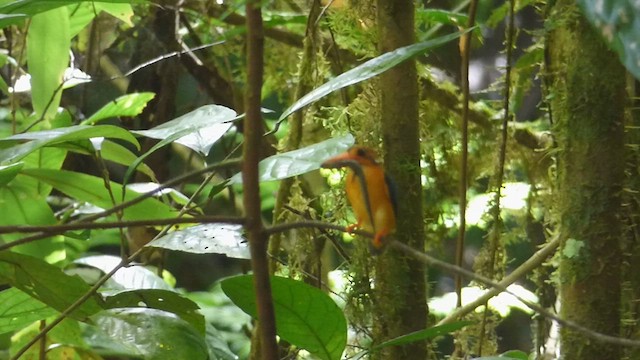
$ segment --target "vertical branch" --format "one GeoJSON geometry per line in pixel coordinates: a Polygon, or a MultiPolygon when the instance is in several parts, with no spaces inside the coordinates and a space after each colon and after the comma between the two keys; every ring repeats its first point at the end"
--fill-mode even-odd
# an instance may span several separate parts
{"type": "MultiPolygon", "coordinates": [[[[501,210],[501,192],[504,180],[504,171],[506,159],[506,151],[508,135],[508,124],[510,117],[510,98],[511,76],[511,65],[512,61],[515,29],[514,30],[515,4],[515,0],[509,0],[509,11],[507,27],[505,80],[504,97],[503,101],[504,113],[502,123],[500,145],[498,156],[497,171],[495,182],[495,190],[492,211],[493,227],[489,249],[489,264],[488,268],[489,272],[488,277],[492,279],[494,278],[500,238],[500,234],[502,230],[502,220],[500,216],[501,210]]],[[[480,330],[477,355],[482,355],[482,349],[489,309],[487,300],[485,304],[480,330]]]]}
{"type": "MultiPolygon", "coordinates": [[[[463,93],[463,103],[461,137],[462,148],[459,191],[460,193],[459,205],[460,207],[459,232],[456,244],[456,265],[460,267],[462,266],[466,228],[467,187],[468,183],[467,165],[468,161],[468,134],[469,112],[469,101],[470,95],[468,78],[469,74],[469,62],[472,32],[468,32],[463,35],[460,41],[460,49],[462,61],[461,74],[461,85],[463,93]]],[[[467,28],[473,27],[475,23],[475,18],[477,6],[477,0],[471,0],[469,12],[467,28]]],[[[460,307],[462,302],[461,292],[462,286],[462,278],[458,273],[455,277],[455,283],[457,298],[457,307],[460,307]]]]}
{"type": "Polygon", "coordinates": [[[260,110],[261,104],[261,91],[263,76],[263,61],[264,39],[260,2],[255,0],[246,2],[247,44],[247,83],[245,103],[246,117],[244,124],[244,158],[242,170],[243,190],[244,194],[243,199],[246,215],[246,229],[249,241],[256,294],[258,321],[257,330],[261,353],[259,359],[277,360],[277,354],[275,319],[271,292],[267,254],[268,238],[265,233],[261,219],[261,204],[260,200],[258,164],[260,156],[263,129],[260,110]]]}

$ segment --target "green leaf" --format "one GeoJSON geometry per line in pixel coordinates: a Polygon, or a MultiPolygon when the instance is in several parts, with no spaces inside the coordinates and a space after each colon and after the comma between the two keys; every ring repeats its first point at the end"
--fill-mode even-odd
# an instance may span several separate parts
{"type": "Polygon", "coordinates": [[[18,174],[20,169],[25,165],[21,162],[10,165],[0,166],[0,186],[4,186],[14,179],[18,174]]]}
{"type": "Polygon", "coordinates": [[[4,28],[12,25],[16,25],[22,23],[28,16],[24,14],[0,14],[0,28],[4,28]]]}
{"type": "MultiPolygon", "coordinates": [[[[21,225],[53,225],[57,223],[54,214],[52,210],[46,201],[46,194],[39,193],[39,189],[32,187],[36,184],[22,175],[18,175],[14,181],[7,185],[0,188],[0,209],[6,209],[0,217],[0,226],[21,225]]],[[[57,261],[65,258],[65,249],[63,238],[59,236],[53,236],[34,242],[20,245],[13,248],[14,251],[34,256],[40,258],[46,258],[50,261],[57,261]]],[[[7,243],[21,238],[25,236],[24,234],[14,233],[12,234],[0,234],[0,243],[7,243]]]]}
{"type": "Polygon", "coordinates": [[[366,62],[342,74],[313,90],[305,95],[284,111],[278,120],[275,131],[280,123],[287,117],[296,111],[316,101],[333,92],[348,86],[367,80],[384,72],[410,58],[423,53],[428,50],[435,48],[459,37],[469,31],[473,30],[473,27],[464,31],[459,32],[407,46],[395,50],[381,55],[366,62]]]}
{"type": "MultiPolygon", "coordinates": [[[[137,156],[127,148],[114,142],[105,140],[102,144],[102,147],[100,153],[103,159],[117,163],[123,165],[128,166],[137,159],[137,156]]],[[[150,178],[155,180],[155,174],[151,168],[145,163],[141,163],[136,169],[150,178]]]]}
{"type": "MultiPolygon", "coordinates": [[[[50,10],[69,5],[73,5],[82,2],[94,2],[90,0],[16,0],[7,2],[5,5],[0,6],[0,14],[23,14],[31,16],[50,10]]],[[[122,3],[126,4],[139,3],[145,3],[149,0],[101,0],[102,3],[122,3]]]]}
{"type": "Polygon", "coordinates": [[[6,333],[20,329],[36,321],[58,314],[58,312],[16,288],[10,288],[0,292],[0,334],[6,333]]]}
{"type": "Polygon", "coordinates": [[[136,1],[116,2],[106,2],[104,1],[100,2],[95,2],[96,9],[104,11],[117,18],[126,24],[130,27],[134,27],[131,19],[134,14],[131,4],[136,3],[136,1]]]}
{"type": "Polygon", "coordinates": [[[53,118],[57,112],[60,101],[64,71],[69,65],[70,38],[69,29],[69,16],[66,8],[61,7],[52,10],[34,15],[31,20],[27,37],[27,60],[31,77],[31,84],[32,104],[37,117],[49,120],[53,118]]]}
{"type": "MultiPolygon", "coordinates": [[[[69,196],[75,199],[93,204],[104,209],[110,208],[114,206],[112,202],[111,197],[104,185],[104,180],[101,178],[81,173],[62,170],[40,169],[23,169],[20,173],[34,178],[50,185],[69,196]]],[[[175,217],[177,212],[171,207],[154,198],[148,198],[138,203],[123,210],[123,220],[162,219],[175,217]]],[[[139,194],[129,190],[123,200],[122,185],[115,182],[109,182],[114,199],[128,201],[139,196],[139,194]]]]}
{"type": "Polygon", "coordinates": [[[115,308],[121,308],[130,307],[128,308],[141,307],[166,311],[175,314],[192,325],[201,334],[205,334],[205,325],[204,316],[198,312],[199,306],[194,302],[173,291],[158,289],[137,289],[122,291],[112,295],[105,297],[105,307],[110,309],[115,308]]]}
{"type": "MultiPolygon", "coordinates": [[[[133,355],[141,356],[147,360],[186,359],[195,360],[208,359],[208,351],[203,337],[188,323],[173,314],[159,310],[153,309],[134,308],[132,309],[113,309],[102,312],[92,318],[96,325],[106,338],[120,343],[133,355]]],[[[101,341],[96,344],[100,346],[101,341]]]]}
{"type": "MultiPolygon", "coordinates": [[[[79,298],[89,291],[90,286],[78,277],[65,274],[62,270],[40,259],[3,250],[0,254],[0,281],[5,282],[44,303],[52,308],[61,312],[65,310],[79,298]]],[[[100,297],[94,294],[76,310],[69,315],[76,319],[82,320],[102,310],[100,297]]]]}
{"type": "Polygon", "coordinates": [[[142,93],[136,93],[124,95],[108,103],[92,115],[80,124],[83,125],[92,125],[101,120],[117,117],[131,117],[139,115],[144,109],[149,101],[151,101],[155,96],[155,94],[151,92],[144,92],[142,93]]]}
{"type": "MultiPolygon", "coordinates": [[[[128,266],[119,269],[111,278],[109,284],[109,289],[114,290],[124,290],[155,289],[171,291],[176,291],[161,278],[153,272],[141,266],[128,266]]],[[[74,263],[94,267],[105,273],[112,271],[122,261],[119,257],[108,255],[96,255],[75,260],[74,263]]]]}
{"type": "Polygon", "coordinates": [[[206,105],[170,121],[148,130],[133,131],[134,133],[156,139],[174,139],[174,141],[190,148],[206,156],[215,142],[221,138],[229,129],[233,125],[232,121],[238,118],[236,111],[220,105],[206,105]]]}
{"type": "Polygon", "coordinates": [[[232,224],[201,224],[172,232],[147,244],[146,246],[186,252],[202,254],[211,253],[224,254],[229,257],[245,259],[250,259],[249,249],[246,240],[243,235],[243,229],[242,225],[232,224]]]}
{"type": "MultiPolygon", "coordinates": [[[[336,155],[347,150],[354,142],[354,137],[350,134],[341,137],[333,138],[302,148],[292,151],[271,156],[259,162],[260,182],[279,180],[309,172],[320,168],[320,164],[328,158],[336,155]]],[[[242,182],[241,172],[228,179],[230,184],[238,184],[242,182]]]]}
{"type": "Polygon", "coordinates": [[[449,334],[473,323],[469,321],[461,321],[458,322],[436,326],[404,335],[381,343],[371,348],[370,351],[376,351],[389,346],[396,346],[424,340],[433,339],[437,337],[449,334]]]}
{"type": "Polygon", "coordinates": [[[116,126],[108,125],[92,126],[80,125],[51,130],[23,133],[0,139],[0,163],[8,163],[18,161],[36,150],[46,146],[54,146],[66,142],[89,139],[93,137],[100,137],[121,139],[129,142],[139,148],[139,144],[134,136],[128,131],[122,128],[116,126]],[[23,140],[32,140],[24,143],[15,145],[14,143],[23,140]]]}
{"type": "Polygon", "coordinates": [[[617,53],[621,61],[630,73],[640,80],[640,48],[639,44],[640,32],[640,14],[637,3],[632,0],[616,0],[600,1],[578,0],[578,4],[582,9],[587,19],[601,34],[610,47],[617,53]]]}
{"type": "MultiPolygon", "coordinates": [[[[278,335],[292,344],[304,349],[321,359],[334,360],[339,360],[346,345],[347,327],[345,318],[341,310],[329,296],[320,290],[302,282],[280,277],[271,276],[271,282],[277,330],[278,335]]],[[[237,306],[250,315],[257,319],[256,300],[252,275],[244,275],[225,279],[221,283],[223,291],[237,306]]]]}
{"type": "Polygon", "coordinates": [[[238,360],[238,356],[237,356],[231,351],[227,342],[222,335],[214,326],[207,322],[206,329],[206,334],[205,339],[209,352],[209,358],[217,360],[238,360]]]}

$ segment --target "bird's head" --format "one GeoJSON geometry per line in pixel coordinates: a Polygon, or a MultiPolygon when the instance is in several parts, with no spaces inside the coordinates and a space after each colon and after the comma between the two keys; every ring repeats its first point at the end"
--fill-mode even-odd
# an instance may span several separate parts
{"type": "Polygon", "coordinates": [[[355,166],[361,167],[362,166],[373,166],[378,164],[376,159],[377,157],[375,151],[370,148],[362,146],[353,146],[343,153],[328,159],[321,164],[321,167],[326,168],[337,168],[348,167],[352,168],[355,166]]]}

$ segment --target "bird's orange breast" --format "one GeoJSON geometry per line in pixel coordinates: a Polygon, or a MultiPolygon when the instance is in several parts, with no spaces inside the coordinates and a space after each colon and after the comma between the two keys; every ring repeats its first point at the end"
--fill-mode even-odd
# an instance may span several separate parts
{"type": "Polygon", "coordinates": [[[345,186],[348,200],[352,207],[359,224],[364,229],[376,233],[382,232],[387,234],[395,230],[396,226],[396,221],[394,208],[390,193],[384,173],[380,166],[363,165],[362,169],[367,187],[368,194],[371,210],[371,216],[369,215],[364,194],[359,178],[351,171],[348,173],[345,186]]]}

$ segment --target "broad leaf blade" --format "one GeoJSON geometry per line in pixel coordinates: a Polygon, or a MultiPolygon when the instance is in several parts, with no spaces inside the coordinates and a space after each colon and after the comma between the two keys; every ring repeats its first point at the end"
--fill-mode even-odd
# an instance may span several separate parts
{"type": "Polygon", "coordinates": [[[32,102],[36,115],[47,120],[52,119],[57,112],[62,90],[61,86],[64,72],[69,63],[70,38],[69,29],[69,16],[66,8],[62,7],[41,13],[32,17],[27,38],[27,59],[31,76],[32,102]]]}
{"type": "Polygon", "coordinates": [[[638,46],[638,40],[640,37],[640,14],[637,3],[631,0],[616,0],[600,1],[578,0],[578,2],[589,22],[598,30],[609,45],[618,55],[621,61],[627,69],[638,79],[640,79],[640,46],[638,46]]]}
{"type": "Polygon", "coordinates": [[[151,138],[164,140],[170,138],[177,138],[175,141],[196,151],[204,155],[207,155],[213,144],[224,135],[232,125],[231,121],[237,119],[236,111],[220,105],[206,105],[168,122],[148,130],[142,130],[133,132],[151,138]]]}
{"type": "Polygon", "coordinates": [[[105,300],[105,308],[109,308],[142,307],[166,311],[175,314],[192,325],[197,330],[203,335],[205,332],[205,323],[203,315],[198,312],[199,306],[194,302],[173,291],[158,289],[136,289],[132,290],[126,290],[107,296],[105,300]]]}
{"type": "Polygon", "coordinates": [[[36,321],[58,314],[55,310],[38,300],[21,291],[16,288],[10,288],[0,292],[0,334],[6,333],[20,329],[36,321]]]}
{"type": "Polygon", "coordinates": [[[278,120],[278,124],[291,114],[307,105],[312,103],[335,91],[371,78],[380,74],[410,58],[423,53],[428,50],[442,45],[459,37],[474,28],[471,28],[464,31],[448,35],[418,43],[397,49],[374,58],[342,74],[313,90],[305,95],[284,111],[278,120]]]}
{"type": "MultiPolygon", "coordinates": [[[[308,351],[319,358],[329,360],[339,360],[346,345],[347,327],[346,321],[342,311],[329,296],[320,290],[302,282],[280,277],[272,276],[271,282],[278,335],[289,342],[308,351]]],[[[221,283],[223,291],[238,307],[256,319],[257,315],[252,274],[224,279],[221,283]]]]}
{"type": "MultiPolygon", "coordinates": [[[[306,173],[310,171],[319,169],[322,162],[328,158],[344,151],[354,144],[354,139],[352,135],[348,134],[344,136],[327,140],[296,150],[271,156],[259,162],[260,182],[278,180],[306,173]]],[[[230,178],[229,184],[238,184],[242,182],[241,173],[239,173],[230,178]]]]}
{"type": "Polygon", "coordinates": [[[168,234],[147,244],[148,247],[154,247],[199,254],[212,253],[224,254],[229,257],[246,259],[250,258],[248,245],[243,235],[243,230],[241,225],[233,224],[202,224],[175,231],[168,234]]]}
{"type": "MultiPolygon", "coordinates": [[[[127,266],[119,269],[112,277],[110,283],[113,289],[118,290],[155,289],[170,291],[176,291],[171,287],[166,282],[153,272],[141,266],[127,266]]],[[[75,260],[75,263],[97,268],[103,272],[108,273],[118,266],[121,261],[119,257],[108,255],[96,255],[75,260]]]]}
{"type": "MultiPolygon", "coordinates": [[[[42,260],[25,255],[5,251],[0,253],[0,281],[8,283],[51,307],[61,312],[65,310],[79,298],[89,291],[90,287],[78,277],[65,274],[62,270],[42,260]]],[[[82,304],[76,311],[72,312],[71,317],[82,320],[102,310],[100,296],[94,295],[82,304]]]]}
{"type": "Polygon", "coordinates": [[[155,96],[155,94],[151,92],[144,92],[142,93],[136,93],[124,95],[108,103],[92,115],[80,124],[83,125],[92,125],[102,120],[117,117],[131,117],[139,115],[144,109],[149,101],[151,101],[155,96]]]}
{"type": "Polygon", "coordinates": [[[185,359],[207,359],[208,353],[207,347],[204,341],[204,337],[185,321],[170,313],[155,309],[133,308],[107,310],[96,315],[92,319],[104,336],[112,341],[119,342],[134,355],[138,355],[148,360],[185,359]]]}
{"type": "Polygon", "coordinates": [[[0,164],[0,186],[5,186],[15,178],[24,165],[25,164],[21,162],[10,165],[2,166],[0,164]]]}
{"type": "Polygon", "coordinates": [[[63,143],[72,141],[85,140],[95,137],[99,137],[112,138],[124,140],[134,145],[139,148],[138,140],[128,131],[122,128],[116,126],[108,125],[93,126],[79,125],[51,130],[23,133],[0,139],[0,163],[6,163],[15,162],[20,160],[31,153],[45,146],[52,146],[63,143]],[[13,143],[25,140],[31,140],[22,144],[13,145],[13,143]]]}
{"type": "MultiPolygon", "coordinates": [[[[114,206],[109,193],[105,187],[103,179],[93,176],[81,173],[62,170],[40,169],[23,169],[20,173],[34,178],[50,185],[69,196],[78,200],[90,203],[101,208],[106,209],[110,208],[114,206]]],[[[152,198],[148,198],[138,203],[123,210],[123,220],[130,220],[159,219],[175,217],[177,212],[171,207],[156,199],[152,198]]],[[[109,182],[114,199],[118,200],[123,198],[122,189],[122,185],[115,182],[109,182]]],[[[140,196],[136,192],[129,190],[123,200],[128,201],[140,196]]]]}

